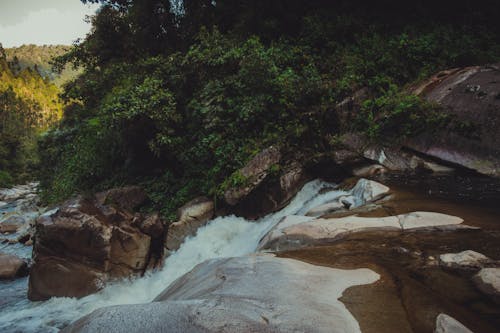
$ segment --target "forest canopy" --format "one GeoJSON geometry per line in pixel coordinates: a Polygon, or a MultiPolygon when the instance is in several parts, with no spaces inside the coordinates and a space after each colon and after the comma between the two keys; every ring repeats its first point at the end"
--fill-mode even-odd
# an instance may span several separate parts
{"type": "Polygon", "coordinates": [[[43,78],[37,70],[29,66],[22,67],[15,57],[10,62],[0,43],[0,187],[12,185],[14,181],[22,181],[31,178],[37,164],[37,149],[36,144],[37,136],[58,121],[62,115],[62,104],[58,97],[59,89],[46,78],[43,78]]]}
{"type": "Polygon", "coordinates": [[[394,141],[440,123],[442,119],[433,106],[408,93],[406,87],[442,69],[491,63],[500,60],[499,2],[491,0],[469,1],[404,1],[248,0],[188,0],[171,2],[167,0],[82,0],[102,4],[92,21],[92,31],[82,42],[57,59],[56,67],[60,69],[70,62],[83,68],[83,73],[65,86],[63,95],[66,105],[63,120],[40,140],[41,174],[45,200],[54,202],[68,197],[76,192],[91,191],[125,183],[138,183],[147,188],[153,201],[152,205],[166,216],[171,216],[179,205],[200,194],[218,197],[225,186],[238,180],[234,172],[260,150],[272,144],[279,145],[289,154],[321,155],[331,152],[339,135],[347,131],[361,131],[374,141],[394,141]],[[367,93],[360,111],[347,123],[341,121],[338,111],[338,103],[362,89],[367,93]]]}

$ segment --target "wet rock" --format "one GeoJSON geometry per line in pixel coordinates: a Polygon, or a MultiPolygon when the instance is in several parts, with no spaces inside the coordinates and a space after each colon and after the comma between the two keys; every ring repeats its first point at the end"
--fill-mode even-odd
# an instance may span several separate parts
{"type": "Polygon", "coordinates": [[[325,214],[331,213],[345,207],[345,205],[339,200],[340,201],[336,201],[324,204],[316,207],[310,210],[306,213],[306,216],[317,217],[317,216],[321,216],[325,214]]]}
{"type": "Polygon", "coordinates": [[[356,206],[360,206],[369,202],[378,200],[389,194],[390,190],[388,187],[380,183],[370,180],[364,179],[360,179],[355,186],[351,191],[351,194],[359,201],[356,206]]]}
{"type": "Polygon", "coordinates": [[[444,214],[429,212],[412,212],[414,213],[403,214],[395,216],[379,217],[368,217],[350,216],[339,218],[324,218],[310,219],[302,218],[284,219],[261,240],[259,248],[262,250],[288,250],[316,244],[336,241],[354,232],[375,231],[399,231],[434,230],[448,226],[455,226],[461,224],[463,220],[457,217],[444,214]]]}
{"type": "Polygon", "coordinates": [[[309,210],[305,215],[317,217],[333,213],[339,211],[353,209],[365,205],[370,202],[378,200],[386,196],[391,190],[386,186],[377,182],[365,179],[359,179],[352,189],[332,201],[320,205],[309,210]]]}
{"type": "Polygon", "coordinates": [[[489,296],[498,303],[500,303],[500,268],[483,268],[472,278],[476,286],[480,291],[489,296]]]}
{"type": "Polygon", "coordinates": [[[20,258],[14,255],[0,253],[0,279],[13,279],[19,277],[26,276],[28,273],[28,269],[27,262],[20,258]]]}
{"type": "Polygon", "coordinates": [[[177,280],[150,304],[116,306],[100,309],[70,325],[63,332],[148,332],[164,331],[167,327],[169,332],[360,332],[359,325],[342,303],[338,301],[345,289],[355,285],[369,284],[379,280],[379,275],[368,269],[344,270],[315,266],[294,260],[262,256],[251,256],[246,257],[209,260],[197,266],[191,271],[177,280]]]}
{"type": "Polygon", "coordinates": [[[236,205],[240,200],[246,196],[262,182],[270,172],[270,168],[278,163],[281,158],[281,154],[278,148],[274,146],[271,146],[258,154],[244,167],[238,171],[241,176],[245,180],[243,185],[229,188],[224,195],[225,201],[230,205],[236,205]]]}
{"type": "Polygon", "coordinates": [[[283,208],[294,196],[310,178],[304,166],[299,161],[298,157],[284,161],[278,148],[273,146],[266,149],[253,158],[246,166],[238,171],[242,184],[237,186],[230,187],[224,194],[225,201],[228,205],[226,210],[236,215],[244,217],[248,219],[256,219],[283,208]]]}
{"type": "Polygon", "coordinates": [[[148,199],[147,195],[143,188],[136,186],[128,186],[124,187],[111,189],[107,191],[96,194],[97,203],[101,205],[113,205],[121,209],[128,210],[133,210],[137,208],[144,203],[148,199]]]}
{"type": "Polygon", "coordinates": [[[11,202],[24,198],[30,194],[34,194],[37,191],[38,183],[31,183],[24,185],[20,185],[7,189],[0,189],[0,201],[9,202],[11,202]]]}
{"type": "Polygon", "coordinates": [[[22,216],[18,215],[11,215],[6,218],[0,222],[0,232],[3,233],[15,233],[20,229],[27,223],[26,219],[22,216]]]}
{"type": "Polygon", "coordinates": [[[434,332],[435,333],[474,333],[466,327],[455,319],[445,314],[442,313],[437,316],[436,321],[436,328],[434,332]]]}
{"type": "MultiPolygon", "coordinates": [[[[102,204],[102,196],[96,200],[79,198],[69,200],[57,209],[47,212],[39,217],[35,226],[33,257],[34,262],[30,276],[28,297],[32,300],[42,300],[55,296],[80,297],[93,293],[103,287],[106,282],[115,279],[142,274],[149,266],[151,260],[157,257],[164,247],[154,243],[153,239],[164,239],[162,234],[153,236],[155,231],[159,231],[158,222],[154,217],[147,218],[116,207],[102,204]]],[[[139,200],[128,198],[121,203],[133,208],[139,200]]]]}
{"type": "Polygon", "coordinates": [[[199,197],[187,203],[178,210],[178,221],[173,223],[169,226],[165,246],[169,251],[173,251],[177,250],[187,237],[195,235],[198,229],[206,224],[214,215],[214,202],[206,197],[199,197]]]}
{"type": "Polygon", "coordinates": [[[51,297],[82,297],[94,293],[103,287],[109,278],[108,274],[99,268],[95,268],[86,264],[58,257],[38,256],[35,259],[35,263],[32,267],[29,282],[29,287],[28,298],[35,301],[47,299],[51,297]]]}
{"type": "Polygon", "coordinates": [[[422,154],[471,169],[483,174],[500,177],[500,132],[498,128],[500,121],[500,99],[497,98],[500,73],[498,66],[475,66],[450,70],[440,73],[413,89],[413,92],[442,107],[442,112],[450,115],[452,120],[447,128],[422,134],[408,141],[405,145],[410,148],[422,154]],[[464,129],[458,124],[467,124],[468,128],[464,129]]]}
{"type": "Polygon", "coordinates": [[[439,262],[440,266],[450,269],[461,270],[461,269],[468,270],[477,270],[481,268],[486,264],[490,263],[491,259],[480,253],[471,250],[467,250],[462,252],[457,253],[453,253],[443,254],[439,256],[439,262]]]}

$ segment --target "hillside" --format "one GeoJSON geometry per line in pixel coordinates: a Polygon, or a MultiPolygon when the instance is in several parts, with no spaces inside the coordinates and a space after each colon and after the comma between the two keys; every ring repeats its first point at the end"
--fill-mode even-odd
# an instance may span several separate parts
{"type": "Polygon", "coordinates": [[[72,47],[64,45],[44,45],[40,46],[31,44],[29,45],[23,45],[19,47],[9,48],[5,49],[7,60],[15,70],[19,71],[28,68],[34,69],[36,68],[42,77],[50,79],[55,85],[60,86],[76,77],[80,71],[74,69],[70,66],[68,66],[60,73],[55,72],[52,68],[51,62],[54,58],[63,55],[72,47]]]}
{"type": "Polygon", "coordinates": [[[41,77],[39,73],[29,67],[23,69],[15,68],[7,60],[6,55],[0,44],[0,187],[7,185],[12,181],[19,181],[26,177],[36,162],[37,157],[36,148],[36,141],[37,135],[59,120],[62,115],[62,105],[58,97],[60,92],[59,88],[48,80],[41,77]]]}

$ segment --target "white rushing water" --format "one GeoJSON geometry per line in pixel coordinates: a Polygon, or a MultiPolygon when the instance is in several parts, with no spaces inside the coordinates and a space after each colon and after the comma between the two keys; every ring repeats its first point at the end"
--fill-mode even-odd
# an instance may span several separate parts
{"type": "MultiPolygon", "coordinates": [[[[288,206],[278,212],[269,215],[256,222],[233,216],[221,217],[212,220],[208,225],[199,229],[197,235],[187,239],[178,250],[166,259],[162,270],[134,280],[129,280],[107,285],[104,289],[97,293],[80,299],[70,298],[55,298],[42,302],[31,302],[24,298],[3,308],[0,314],[0,332],[57,332],[60,328],[100,307],[122,304],[134,304],[150,302],[176,279],[189,271],[198,264],[208,259],[214,258],[243,256],[255,251],[261,238],[277,223],[286,215],[302,214],[315,206],[332,200],[346,193],[342,191],[330,191],[320,194],[325,188],[331,188],[333,185],[316,180],[305,185],[288,206]]],[[[21,282],[26,284],[26,279],[21,282]]]]}

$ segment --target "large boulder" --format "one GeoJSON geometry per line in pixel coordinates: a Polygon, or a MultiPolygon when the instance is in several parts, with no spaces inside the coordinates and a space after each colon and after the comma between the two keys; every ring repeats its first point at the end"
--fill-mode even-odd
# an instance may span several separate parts
{"type": "MultiPolygon", "coordinates": [[[[143,274],[150,265],[152,260],[158,261],[162,254],[163,244],[154,244],[159,240],[163,243],[164,231],[157,216],[148,218],[110,205],[102,205],[102,198],[92,199],[75,198],[66,202],[60,208],[47,212],[39,217],[35,226],[33,257],[34,261],[30,276],[28,297],[32,300],[41,300],[56,296],[81,297],[99,290],[107,281],[130,276],[143,274]]],[[[134,199],[124,201],[130,204],[134,199]]]]}
{"type": "Polygon", "coordinates": [[[26,276],[28,273],[28,266],[26,261],[14,255],[0,253],[0,279],[13,279],[19,277],[26,276]]]}
{"type": "Polygon", "coordinates": [[[147,304],[117,306],[100,309],[84,317],[63,330],[63,332],[169,332],[344,332],[361,332],[359,324],[342,303],[338,300],[346,288],[353,286],[373,283],[379,279],[379,275],[368,269],[343,270],[316,266],[290,259],[275,258],[270,256],[251,256],[246,257],[209,260],[197,266],[190,272],[180,278],[156,298],[155,302],[147,304]]]}
{"type": "Polygon", "coordinates": [[[107,191],[96,194],[97,202],[101,205],[113,205],[122,209],[129,210],[134,210],[142,204],[148,199],[147,195],[145,191],[142,187],[138,186],[124,186],[126,187],[114,188],[107,191]]]}
{"type": "Polygon", "coordinates": [[[270,172],[271,167],[278,164],[280,162],[281,156],[280,150],[275,146],[271,146],[258,154],[251,160],[244,167],[238,171],[239,175],[244,179],[243,184],[228,188],[224,194],[225,201],[230,205],[236,205],[241,199],[245,197],[265,179],[270,172]]]}
{"type": "Polygon", "coordinates": [[[500,303],[500,268],[483,268],[472,278],[477,288],[497,302],[500,303]]]}
{"type": "Polygon", "coordinates": [[[195,235],[198,229],[206,224],[214,215],[214,202],[206,197],[199,197],[189,202],[180,208],[179,208],[177,213],[178,221],[169,225],[167,237],[165,244],[165,246],[169,251],[173,251],[177,250],[187,237],[195,235]]]}
{"type": "Polygon", "coordinates": [[[408,141],[406,146],[422,154],[468,168],[487,175],[500,177],[500,133],[498,129],[500,125],[500,90],[498,82],[500,82],[500,64],[493,66],[459,68],[441,72],[413,89],[413,92],[442,107],[444,112],[451,116],[453,120],[447,128],[422,134],[408,141]]]}
{"type": "Polygon", "coordinates": [[[303,165],[297,161],[300,158],[283,161],[279,148],[272,146],[257,154],[245,167],[237,171],[241,184],[231,186],[225,191],[224,196],[225,201],[231,212],[249,219],[256,219],[270,213],[278,210],[284,207],[310,178],[303,165]]]}

